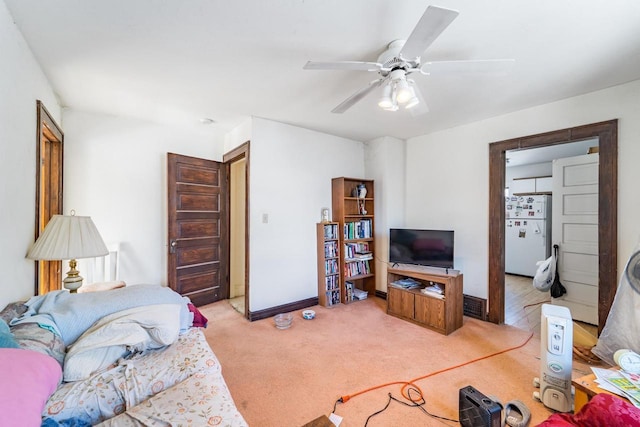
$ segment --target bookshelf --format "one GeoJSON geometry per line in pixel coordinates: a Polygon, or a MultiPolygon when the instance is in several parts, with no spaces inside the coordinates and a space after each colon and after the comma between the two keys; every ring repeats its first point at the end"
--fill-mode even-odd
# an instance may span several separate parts
{"type": "Polygon", "coordinates": [[[374,180],[340,177],[332,179],[332,204],[333,218],[339,225],[340,232],[339,237],[342,254],[340,261],[340,280],[342,284],[341,301],[346,304],[356,300],[357,289],[364,291],[369,296],[373,296],[375,292],[375,268],[374,255],[375,251],[374,208],[374,180]]]}
{"type": "Polygon", "coordinates": [[[318,304],[327,307],[331,307],[341,302],[340,258],[339,225],[337,222],[317,223],[317,257],[318,263],[317,267],[318,277],[318,304]]]}

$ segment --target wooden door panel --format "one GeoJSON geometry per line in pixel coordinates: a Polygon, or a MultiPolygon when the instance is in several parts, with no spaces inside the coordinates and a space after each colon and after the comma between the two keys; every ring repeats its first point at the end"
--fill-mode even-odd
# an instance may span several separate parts
{"type": "Polygon", "coordinates": [[[218,262],[219,256],[217,245],[211,245],[213,246],[208,246],[196,248],[180,250],[177,251],[178,259],[177,263],[179,268],[188,265],[204,263],[218,262]]]}
{"type": "Polygon", "coordinates": [[[226,215],[226,176],[224,166],[218,162],[168,153],[168,215],[169,243],[168,266],[169,286],[181,294],[189,297],[195,305],[202,305],[226,298],[227,286],[223,286],[222,279],[227,277],[226,263],[220,263],[225,245],[222,238],[226,215]]]}
{"type": "Polygon", "coordinates": [[[188,164],[182,164],[178,165],[176,178],[177,177],[179,183],[189,183],[203,185],[220,186],[220,174],[218,170],[209,169],[206,165],[199,165],[191,163],[188,164]]]}
{"type": "Polygon", "coordinates": [[[220,206],[219,195],[181,194],[178,200],[178,209],[187,210],[196,210],[217,211],[220,206]]]}
{"type": "Polygon", "coordinates": [[[203,237],[207,236],[212,237],[220,237],[219,228],[219,220],[191,220],[189,221],[180,221],[179,226],[179,230],[183,238],[198,237],[203,237]]]}

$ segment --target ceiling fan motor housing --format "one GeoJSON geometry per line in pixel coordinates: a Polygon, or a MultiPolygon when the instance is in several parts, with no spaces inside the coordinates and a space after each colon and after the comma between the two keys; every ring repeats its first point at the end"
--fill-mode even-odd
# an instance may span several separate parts
{"type": "Polygon", "coordinates": [[[408,60],[400,57],[400,53],[407,40],[394,40],[389,44],[387,49],[378,57],[377,62],[382,65],[380,70],[380,74],[382,77],[386,77],[394,71],[402,69],[408,74],[418,68],[419,68],[420,62],[419,58],[415,58],[408,60]]]}

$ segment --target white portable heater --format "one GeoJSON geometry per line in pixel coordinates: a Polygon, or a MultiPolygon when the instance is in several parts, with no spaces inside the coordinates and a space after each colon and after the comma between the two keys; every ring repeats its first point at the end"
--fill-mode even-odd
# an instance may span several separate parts
{"type": "Polygon", "coordinates": [[[548,407],[559,412],[571,412],[573,407],[573,401],[571,384],[573,337],[573,324],[570,310],[562,306],[547,304],[543,304],[541,308],[541,369],[540,378],[534,378],[534,385],[541,390],[534,392],[533,397],[548,407]]]}

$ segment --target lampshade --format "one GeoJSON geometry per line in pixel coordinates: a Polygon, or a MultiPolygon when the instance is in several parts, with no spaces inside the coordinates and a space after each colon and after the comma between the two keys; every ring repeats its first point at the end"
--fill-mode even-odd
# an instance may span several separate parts
{"type": "Polygon", "coordinates": [[[54,215],[27,254],[27,258],[37,260],[69,260],[70,269],[63,281],[63,286],[71,292],[76,292],[82,285],[83,279],[76,268],[77,264],[76,259],[103,256],[108,255],[108,250],[98,231],[90,217],[77,216],[73,215],[54,215]]]}
{"type": "Polygon", "coordinates": [[[402,79],[397,80],[396,84],[397,86],[397,92],[396,99],[399,104],[404,104],[412,98],[413,94],[406,79],[402,78],[402,79]]]}
{"type": "Polygon", "coordinates": [[[409,109],[419,104],[420,102],[416,94],[413,86],[409,86],[409,91],[410,89],[411,96],[407,102],[406,103],[404,108],[409,109]]]}
{"type": "Polygon", "coordinates": [[[393,106],[393,102],[391,96],[391,84],[387,84],[383,86],[382,91],[382,95],[378,103],[379,106],[384,109],[388,109],[392,107],[393,106]]]}
{"type": "Polygon", "coordinates": [[[53,215],[43,232],[28,252],[27,258],[37,260],[67,260],[103,256],[108,255],[108,250],[95,225],[90,217],[70,215],[53,215]]]}

